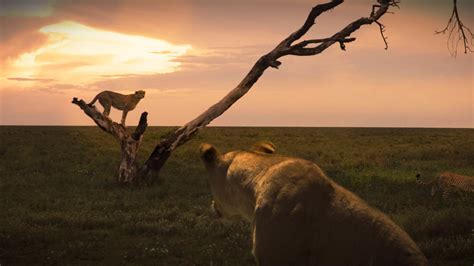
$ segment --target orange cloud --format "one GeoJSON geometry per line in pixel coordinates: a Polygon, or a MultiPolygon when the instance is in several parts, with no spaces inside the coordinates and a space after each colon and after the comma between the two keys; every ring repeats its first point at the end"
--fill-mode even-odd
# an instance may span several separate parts
{"type": "Polygon", "coordinates": [[[14,77],[12,78],[6,78],[9,80],[19,81],[36,82],[51,82],[55,80],[53,79],[36,78],[24,78],[18,77],[14,77]]]}
{"type": "Polygon", "coordinates": [[[188,45],[174,45],[165,41],[146,37],[129,35],[97,29],[69,21],[44,26],[39,31],[48,38],[48,42],[32,51],[21,55],[7,65],[4,75],[20,77],[34,81],[40,77],[48,79],[54,78],[60,82],[71,82],[84,84],[98,80],[105,75],[140,74],[165,73],[176,71],[180,64],[176,58],[185,54],[192,47],[188,45]],[[157,51],[165,51],[165,53],[157,53],[157,51]],[[61,70],[61,75],[56,71],[61,70]]]}
{"type": "Polygon", "coordinates": [[[43,45],[47,42],[47,36],[38,32],[39,27],[48,23],[50,19],[36,18],[3,17],[0,16],[0,25],[1,29],[0,40],[0,61],[5,62],[16,58],[20,55],[24,53],[33,51],[43,45]]]}

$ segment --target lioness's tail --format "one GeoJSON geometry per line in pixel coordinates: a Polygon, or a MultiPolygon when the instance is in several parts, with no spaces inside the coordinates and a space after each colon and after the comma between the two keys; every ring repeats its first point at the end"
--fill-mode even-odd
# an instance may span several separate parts
{"type": "Polygon", "coordinates": [[[89,103],[87,105],[91,106],[98,100],[98,96],[100,95],[96,95],[94,99],[89,103]]]}

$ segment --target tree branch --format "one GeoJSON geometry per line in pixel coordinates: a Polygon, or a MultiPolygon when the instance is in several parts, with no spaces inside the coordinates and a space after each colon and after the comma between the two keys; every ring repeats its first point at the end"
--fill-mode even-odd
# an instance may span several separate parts
{"type": "Polygon", "coordinates": [[[385,30],[385,26],[381,23],[377,21],[375,21],[376,23],[379,27],[380,33],[383,40],[385,44],[385,48],[387,51],[388,47],[388,44],[387,39],[388,39],[384,34],[385,30]]]}
{"type": "Polygon", "coordinates": [[[315,23],[316,18],[326,11],[330,10],[343,3],[343,0],[333,0],[333,1],[313,7],[307,18],[301,28],[291,34],[280,43],[277,47],[289,47],[295,41],[299,39],[308,32],[315,23]]]}
{"type": "Polygon", "coordinates": [[[138,126],[137,127],[132,135],[132,138],[137,141],[140,141],[148,125],[147,122],[147,117],[148,113],[147,112],[143,112],[141,115],[138,126]]]}
{"type": "Polygon", "coordinates": [[[139,174],[143,180],[149,179],[151,170],[158,171],[166,161],[172,151],[193,137],[193,135],[227,110],[238,100],[245,95],[269,67],[277,68],[282,64],[277,60],[284,55],[314,55],[322,52],[336,42],[340,43],[342,49],[345,50],[345,43],[354,41],[356,38],[349,38],[350,34],[359,29],[361,26],[371,24],[381,18],[387,11],[390,6],[398,6],[398,0],[377,0],[380,4],[372,6],[372,11],[369,17],[359,19],[353,22],[329,38],[308,40],[292,45],[296,41],[306,34],[315,23],[316,18],[325,12],[343,3],[343,0],[333,0],[326,3],[317,5],[313,7],[302,26],[283,40],[270,52],[260,57],[240,83],[223,98],[200,115],[177,130],[173,133],[161,140],[141,169],[139,174]],[[306,45],[320,42],[318,46],[311,48],[307,48],[306,45]]]}
{"type": "Polygon", "coordinates": [[[112,135],[119,140],[122,140],[129,136],[128,134],[123,126],[117,123],[112,121],[109,117],[105,116],[100,112],[93,106],[90,106],[81,99],[79,101],[75,96],[71,103],[78,105],[84,112],[87,115],[104,131],[112,135]]]}
{"type": "MultiPolygon", "coordinates": [[[[340,31],[329,38],[323,39],[324,41],[319,45],[313,48],[302,48],[298,44],[288,47],[285,54],[288,54],[302,56],[308,56],[315,55],[320,53],[329,47],[336,42],[339,42],[341,45],[341,49],[345,50],[344,41],[341,42],[341,40],[346,40],[353,41],[352,38],[348,38],[350,35],[364,25],[369,25],[375,22],[380,25],[381,25],[378,21],[388,10],[389,6],[398,6],[398,1],[390,0],[378,0],[381,5],[374,5],[371,13],[369,17],[364,17],[357,20],[351,23],[344,28],[340,31]],[[376,10],[373,8],[379,8],[376,10]]],[[[386,39],[384,36],[384,41],[386,45],[386,39]]]]}
{"type": "Polygon", "coordinates": [[[302,41],[296,44],[292,45],[293,48],[292,49],[296,50],[300,49],[299,50],[306,48],[307,45],[310,44],[320,43],[332,41],[341,43],[340,44],[340,48],[343,50],[345,50],[345,45],[344,43],[352,42],[356,40],[356,38],[344,38],[338,39],[327,38],[323,39],[318,39],[308,40],[302,41]]]}
{"type": "Polygon", "coordinates": [[[457,0],[453,0],[453,9],[451,15],[445,28],[439,31],[435,31],[435,34],[444,34],[448,33],[448,37],[447,44],[448,50],[453,57],[456,57],[457,53],[457,49],[460,41],[463,43],[464,49],[464,53],[473,52],[473,47],[472,49],[473,43],[474,35],[469,28],[464,25],[460,19],[457,7],[457,0]]]}

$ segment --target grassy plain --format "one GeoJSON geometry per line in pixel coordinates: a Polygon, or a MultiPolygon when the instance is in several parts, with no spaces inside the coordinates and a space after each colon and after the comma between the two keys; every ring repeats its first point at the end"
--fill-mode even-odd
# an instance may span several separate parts
{"type": "MultiPolygon", "coordinates": [[[[144,188],[125,188],[114,184],[120,155],[119,144],[107,134],[94,127],[12,127],[2,126],[0,132],[0,265],[29,264],[111,264],[194,265],[253,265],[249,226],[240,221],[222,222],[211,218],[209,207],[211,198],[205,170],[198,157],[198,145],[202,142],[211,142],[222,151],[246,148],[258,140],[270,140],[276,144],[279,153],[304,158],[315,162],[332,178],[387,214],[410,234],[434,265],[472,265],[474,261],[474,195],[454,194],[446,201],[429,195],[429,190],[415,186],[415,174],[420,173],[427,178],[439,171],[447,170],[468,175],[474,175],[474,129],[381,129],[359,128],[206,128],[193,140],[178,149],[171,157],[161,172],[158,184],[144,188]]],[[[152,127],[146,131],[141,153],[142,161],[147,157],[160,137],[174,128],[152,127]]]]}

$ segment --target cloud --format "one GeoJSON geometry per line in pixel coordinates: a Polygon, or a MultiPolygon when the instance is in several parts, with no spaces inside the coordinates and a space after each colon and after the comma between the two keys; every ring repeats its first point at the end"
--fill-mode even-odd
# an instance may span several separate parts
{"type": "Polygon", "coordinates": [[[50,82],[55,81],[54,79],[44,78],[31,78],[17,77],[14,77],[10,78],[6,78],[9,80],[24,82],[24,81],[31,82],[50,82]]]}
{"type": "Polygon", "coordinates": [[[116,74],[114,75],[100,75],[101,77],[114,79],[118,78],[131,77],[135,77],[139,75],[135,74],[116,74]]]}
{"type": "Polygon", "coordinates": [[[0,16],[1,33],[0,34],[0,61],[6,62],[14,59],[24,53],[33,51],[44,45],[48,39],[46,35],[38,32],[38,28],[49,23],[51,19],[45,18],[30,18],[4,17],[0,16]]]}
{"type": "Polygon", "coordinates": [[[163,40],[102,30],[90,27],[71,21],[64,21],[59,23],[51,24],[43,27],[39,30],[40,34],[47,37],[47,42],[28,53],[23,53],[15,59],[10,61],[6,66],[5,73],[9,76],[29,77],[40,76],[50,79],[55,79],[60,83],[69,83],[73,82],[87,84],[108,77],[118,77],[128,73],[140,75],[146,74],[165,73],[176,71],[181,64],[175,59],[184,54],[191,49],[191,45],[175,45],[163,40]],[[149,53],[150,50],[164,53],[149,53]],[[60,69],[61,74],[57,75],[60,69]]]}
{"type": "Polygon", "coordinates": [[[42,1],[34,0],[2,0],[2,7],[0,10],[0,16],[9,16],[32,17],[46,17],[50,16],[53,12],[54,8],[53,7],[55,0],[40,0],[42,1]]]}
{"type": "Polygon", "coordinates": [[[176,56],[180,54],[176,54],[176,51],[167,50],[163,50],[161,51],[151,51],[150,53],[154,54],[169,55],[174,55],[176,56]]]}
{"type": "Polygon", "coordinates": [[[177,57],[174,61],[179,62],[180,66],[178,71],[169,73],[155,74],[144,74],[140,75],[132,73],[123,73],[119,75],[102,75],[103,79],[93,83],[97,87],[110,90],[139,89],[182,90],[192,88],[198,91],[207,90],[228,90],[236,85],[264,52],[267,46],[264,45],[260,46],[243,46],[223,47],[208,49],[193,49],[192,53],[177,57]]]}
{"type": "Polygon", "coordinates": [[[175,60],[181,64],[181,70],[188,70],[194,68],[209,68],[216,69],[225,67],[229,67],[232,65],[243,67],[248,67],[250,63],[254,62],[262,55],[269,50],[270,45],[255,45],[251,46],[218,47],[216,47],[201,49],[196,49],[192,52],[175,59],[175,60]]]}
{"type": "MultiPolygon", "coordinates": [[[[83,68],[87,64],[94,66],[92,59],[97,60],[96,64],[105,64],[112,59],[106,56],[87,56],[67,55],[63,56],[55,51],[51,53],[46,50],[34,57],[37,62],[44,65],[44,69],[39,69],[38,75],[12,76],[5,78],[11,87],[52,92],[50,93],[70,94],[79,97],[85,93],[107,90],[126,92],[142,89],[157,93],[161,96],[183,97],[190,94],[192,89],[197,92],[210,91],[226,91],[235,86],[258,58],[261,50],[266,50],[265,46],[234,47],[214,47],[210,49],[196,49],[191,56],[184,55],[172,60],[181,66],[175,72],[165,73],[141,74],[124,72],[107,74],[102,71],[91,73],[92,78],[83,79],[65,78],[68,72],[83,68]],[[59,79],[47,78],[55,76],[51,73],[59,73],[60,72],[59,79]]],[[[30,61],[24,58],[24,62],[30,61]]]]}

